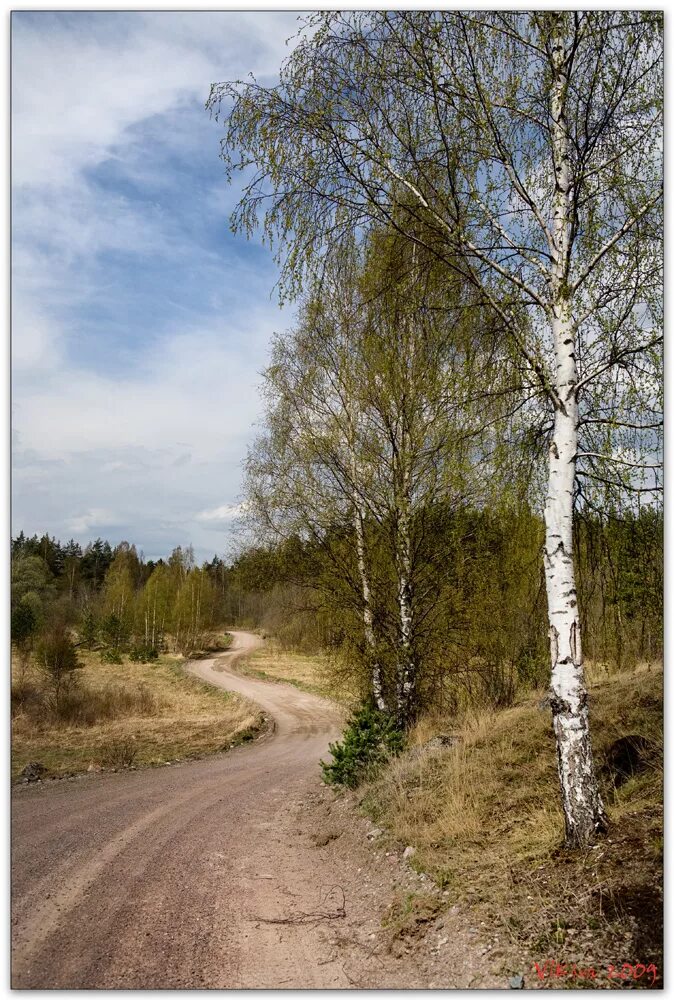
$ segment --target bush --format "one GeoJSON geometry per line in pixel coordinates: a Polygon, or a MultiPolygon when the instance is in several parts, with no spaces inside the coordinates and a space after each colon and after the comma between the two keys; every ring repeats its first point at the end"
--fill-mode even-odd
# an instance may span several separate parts
{"type": "Polygon", "coordinates": [[[140,644],[132,647],[129,653],[129,659],[134,662],[146,663],[157,659],[159,654],[157,649],[151,646],[140,644]]]}
{"type": "Polygon", "coordinates": [[[138,750],[133,736],[108,742],[102,745],[99,751],[99,759],[102,766],[109,769],[118,770],[131,767],[134,763],[138,750]]]}
{"type": "Polygon", "coordinates": [[[11,615],[11,638],[13,643],[21,650],[27,646],[35,633],[37,626],[37,619],[34,610],[27,601],[22,601],[16,606],[11,615]]]}
{"type": "Polygon", "coordinates": [[[36,663],[47,679],[51,692],[51,699],[52,707],[56,715],[60,715],[61,703],[68,690],[74,684],[73,675],[82,665],[78,658],[76,649],[66,630],[62,627],[55,627],[43,635],[36,648],[36,663]]]}
{"type": "MultiPolygon", "coordinates": [[[[59,720],[67,725],[89,727],[106,720],[136,716],[151,716],[157,713],[160,707],[159,703],[149,687],[144,683],[131,687],[123,685],[107,685],[99,689],[94,689],[80,683],[72,685],[62,694],[59,709],[59,720]]],[[[39,705],[36,705],[36,712],[39,717],[39,705]]]]}
{"type": "Polygon", "coordinates": [[[44,692],[33,682],[26,678],[25,673],[11,686],[11,710],[12,716],[21,712],[31,717],[42,718],[46,712],[44,692]]]}
{"type": "Polygon", "coordinates": [[[127,623],[114,613],[112,613],[101,621],[99,628],[102,637],[106,645],[115,650],[120,650],[126,647],[129,637],[129,629],[127,623]]]}
{"type": "Polygon", "coordinates": [[[116,664],[122,664],[123,660],[122,656],[118,649],[114,648],[107,648],[101,651],[101,661],[105,663],[116,664]]]}
{"type": "Polygon", "coordinates": [[[92,649],[96,646],[98,638],[98,622],[92,610],[89,608],[83,612],[80,624],[79,632],[80,642],[85,648],[92,649]]]}
{"type": "Polygon", "coordinates": [[[405,740],[404,733],[398,728],[394,718],[385,713],[365,707],[354,714],[348,723],[341,742],[330,744],[329,748],[333,758],[332,762],[320,761],[324,779],[328,784],[339,784],[354,788],[367,778],[372,777],[376,770],[390,758],[399,754],[404,747],[405,740]]]}

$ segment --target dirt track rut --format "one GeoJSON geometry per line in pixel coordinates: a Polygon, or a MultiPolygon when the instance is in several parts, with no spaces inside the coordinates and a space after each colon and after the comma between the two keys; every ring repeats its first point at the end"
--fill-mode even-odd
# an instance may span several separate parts
{"type": "Polygon", "coordinates": [[[269,684],[231,672],[232,662],[260,641],[250,633],[235,633],[234,649],[216,659],[196,661],[188,669],[209,682],[238,692],[257,702],[275,720],[275,731],[262,739],[211,759],[143,771],[95,776],[20,789],[14,797],[12,821],[13,904],[12,909],[12,982],[14,987],[158,987],[349,986],[345,976],[315,955],[316,928],[263,923],[288,913],[296,896],[312,893],[306,883],[305,849],[288,841],[288,805],[298,800],[319,759],[340,727],[337,711],[327,702],[287,685],[269,684]]]}

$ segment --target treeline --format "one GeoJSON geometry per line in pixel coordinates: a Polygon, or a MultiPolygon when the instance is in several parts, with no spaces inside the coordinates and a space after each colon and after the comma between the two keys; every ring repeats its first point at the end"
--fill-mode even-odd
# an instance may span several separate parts
{"type": "MultiPolygon", "coordinates": [[[[530,509],[492,511],[467,508],[437,510],[427,543],[433,559],[425,564],[425,584],[416,608],[415,654],[419,661],[418,710],[439,709],[450,713],[466,703],[502,707],[510,704],[518,690],[545,685],[549,675],[545,585],[541,564],[544,524],[530,509]]],[[[371,698],[371,677],[362,621],[362,602],[353,534],[333,532],[318,541],[302,541],[296,536],[278,545],[249,548],[225,570],[223,595],[228,619],[273,635],[288,649],[332,652],[333,670],[361,690],[364,702],[371,698]]],[[[580,614],[585,630],[585,657],[610,672],[663,657],[663,513],[647,508],[637,514],[577,516],[575,535],[580,582],[580,614]]],[[[398,635],[393,591],[387,587],[388,568],[383,548],[372,556],[373,627],[378,637],[377,655],[382,665],[385,699],[393,701],[398,659],[398,635]]]]}
{"type": "MultiPolygon", "coordinates": [[[[146,561],[126,541],[114,547],[100,538],[83,548],[73,540],[63,544],[48,535],[26,538],[22,533],[12,540],[12,632],[15,643],[35,647],[43,634],[66,629],[77,647],[99,650],[103,659],[117,661],[124,655],[147,660],[168,649],[188,655],[208,641],[212,631],[236,624],[273,634],[286,649],[331,653],[334,672],[360,687],[364,701],[371,695],[371,680],[362,620],[362,598],[353,533],[332,531],[319,540],[301,540],[297,534],[275,545],[251,546],[228,563],[217,556],[197,567],[191,549],[176,548],[166,560],[146,561]]],[[[540,558],[544,530],[542,520],[527,507],[499,511],[439,506],[427,531],[423,589],[418,607],[414,650],[419,662],[419,707],[451,709],[466,702],[509,705],[519,687],[544,685],[548,671],[545,590],[540,558]]],[[[663,513],[647,507],[637,515],[577,517],[575,536],[580,584],[579,595],[587,658],[612,670],[663,657],[663,513]]],[[[373,621],[386,696],[391,699],[397,676],[398,638],[397,616],[384,546],[371,557],[373,621]]]]}
{"type": "Polygon", "coordinates": [[[12,639],[26,657],[33,648],[62,648],[64,642],[83,648],[100,650],[103,659],[119,663],[124,654],[142,662],[156,658],[161,651],[175,651],[187,655],[204,645],[210,635],[223,621],[222,591],[225,567],[218,557],[197,567],[192,549],[177,547],[167,560],[144,561],[134,546],[125,541],[113,547],[101,538],[83,548],[73,540],[63,544],[48,535],[27,537],[22,533],[12,540],[12,639]]]}

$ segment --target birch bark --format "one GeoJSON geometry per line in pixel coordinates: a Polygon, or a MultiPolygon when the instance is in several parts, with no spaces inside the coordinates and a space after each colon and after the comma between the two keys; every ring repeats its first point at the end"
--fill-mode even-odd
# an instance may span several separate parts
{"type": "Polygon", "coordinates": [[[549,456],[548,486],[545,509],[545,566],[551,659],[551,702],[567,844],[586,845],[606,822],[593,763],[586,690],[582,661],[581,634],[575,579],[573,551],[573,497],[578,439],[577,369],[575,351],[575,332],[568,289],[571,217],[570,151],[565,113],[565,97],[568,85],[569,54],[561,34],[557,32],[552,43],[553,73],[551,103],[555,181],[553,208],[554,259],[551,286],[550,321],[555,353],[555,387],[558,399],[555,408],[554,427],[549,456]]]}
{"type": "Polygon", "coordinates": [[[379,711],[387,711],[387,706],[383,694],[381,668],[377,654],[376,641],[373,624],[373,617],[370,586],[365,557],[364,521],[362,509],[357,502],[354,506],[354,519],[357,553],[357,560],[362,592],[364,633],[371,666],[372,695],[376,706],[379,711]]]}
{"type": "Polygon", "coordinates": [[[400,671],[399,675],[397,712],[399,724],[405,728],[412,722],[416,698],[416,663],[412,644],[413,618],[411,571],[412,567],[410,524],[408,506],[403,498],[397,529],[398,596],[400,637],[400,671]]]}
{"type": "Polygon", "coordinates": [[[352,501],[353,504],[357,562],[361,586],[364,635],[371,673],[371,690],[374,703],[379,711],[387,711],[387,706],[383,694],[383,688],[381,666],[379,662],[374,626],[370,583],[367,569],[363,505],[359,493],[360,476],[356,451],[356,419],[351,412],[347,401],[345,408],[348,425],[346,440],[350,461],[352,501]]]}

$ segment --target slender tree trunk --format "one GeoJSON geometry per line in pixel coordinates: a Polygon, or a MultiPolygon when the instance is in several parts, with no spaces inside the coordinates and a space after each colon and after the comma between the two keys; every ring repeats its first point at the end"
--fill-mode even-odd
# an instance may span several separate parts
{"type": "Polygon", "coordinates": [[[412,643],[413,619],[411,570],[411,541],[409,515],[405,502],[400,512],[397,529],[397,557],[399,625],[400,634],[399,651],[400,662],[397,697],[397,709],[398,721],[405,728],[412,722],[415,713],[417,669],[412,643]]]}
{"type": "Polygon", "coordinates": [[[364,527],[362,511],[356,502],[354,509],[354,519],[356,538],[357,560],[362,589],[364,634],[371,667],[372,694],[376,706],[379,711],[387,711],[386,701],[383,696],[382,685],[381,666],[378,661],[375,635],[373,625],[373,618],[370,587],[365,558],[365,550],[364,527]]]}
{"type": "Polygon", "coordinates": [[[200,641],[202,634],[201,609],[201,603],[202,581],[200,576],[197,593],[196,614],[196,625],[195,646],[200,641]]]}
{"type": "Polygon", "coordinates": [[[361,587],[364,636],[368,654],[368,662],[371,672],[371,691],[374,702],[379,712],[388,710],[383,694],[381,665],[378,659],[377,644],[373,624],[371,590],[367,571],[363,505],[359,493],[360,480],[358,460],[356,455],[357,421],[348,404],[345,409],[348,429],[345,440],[350,462],[352,499],[353,503],[357,561],[361,587]]]}
{"type": "Polygon", "coordinates": [[[605,816],[593,761],[586,691],[582,661],[581,636],[574,568],[573,530],[573,494],[578,437],[577,373],[575,351],[575,332],[568,293],[568,270],[571,212],[570,150],[564,110],[567,87],[568,54],[560,31],[553,40],[552,58],[553,72],[551,109],[555,160],[556,190],[553,206],[553,236],[555,247],[552,288],[551,326],[556,360],[555,387],[558,399],[555,409],[554,429],[549,458],[548,489],[545,510],[545,566],[551,657],[551,702],[567,844],[580,846],[588,843],[596,833],[605,827],[605,816]]]}

